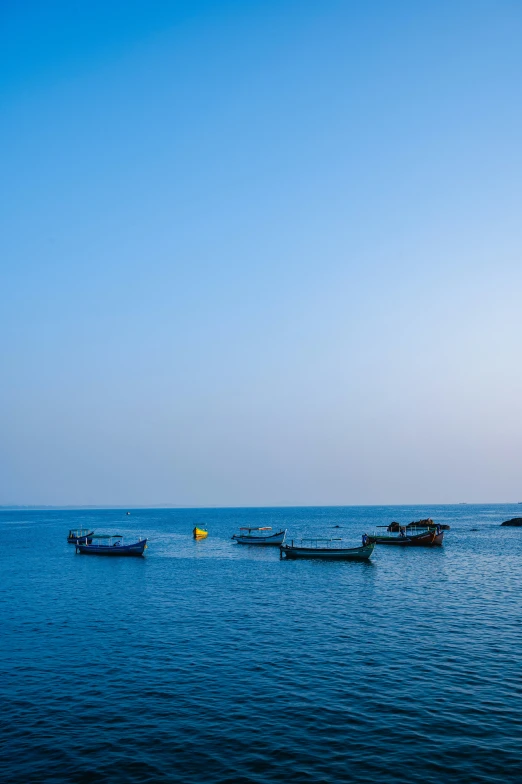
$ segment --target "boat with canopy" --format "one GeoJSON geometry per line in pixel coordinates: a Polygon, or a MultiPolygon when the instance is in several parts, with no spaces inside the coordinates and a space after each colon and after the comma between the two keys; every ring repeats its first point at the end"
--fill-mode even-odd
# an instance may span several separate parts
{"type": "Polygon", "coordinates": [[[336,543],[344,541],[339,538],[329,538],[327,539],[316,538],[312,539],[301,539],[299,544],[295,545],[293,539],[291,544],[284,544],[280,546],[280,559],[292,559],[313,558],[327,560],[349,560],[368,561],[372,554],[375,546],[374,542],[361,545],[363,546],[349,548],[343,547],[336,543]]]}
{"type": "Polygon", "coordinates": [[[427,547],[436,546],[442,546],[443,543],[444,531],[440,530],[440,526],[436,526],[420,532],[415,532],[415,528],[407,531],[405,526],[400,527],[398,535],[388,534],[376,534],[368,536],[369,541],[381,545],[404,546],[423,546],[427,547]]]}
{"type": "Polygon", "coordinates": [[[273,545],[278,546],[284,543],[286,535],[287,529],[282,530],[274,534],[266,534],[262,532],[272,532],[272,527],[240,527],[239,534],[233,534],[232,539],[241,544],[260,545],[273,545]]]}
{"type": "Polygon", "coordinates": [[[147,546],[147,539],[141,539],[137,542],[127,545],[123,544],[123,535],[112,535],[104,534],[92,536],[93,543],[76,543],[76,553],[91,555],[120,556],[142,556],[147,546]]]}
{"type": "Polygon", "coordinates": [[[95,532],[86,528],[70,529],[67,538],[67,542],[75,544],[79,543],[83,543],[92,541],[92,537],[95,532]]]}

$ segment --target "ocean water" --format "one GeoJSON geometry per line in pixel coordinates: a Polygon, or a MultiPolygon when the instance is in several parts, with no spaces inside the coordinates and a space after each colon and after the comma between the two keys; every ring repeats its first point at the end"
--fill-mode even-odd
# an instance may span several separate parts
{"type": "Polygon", "coordinates": [[[522,514],[522,506],[462,506],[167,510],[51,511],[0,511],[0,573],[1,631],[0,654],[0,778],[4,784],[113,782],[254,783],[407,782],[502,783],[522,780],[522,530],[498,527],[503,520],[522,514]],[[371,564],[348,562],[280,561],[278,549],[239,546],[229,539],[241,523],[289,528],[289,539],[308,535],[341,536],[355,547],[362,533],[394,520],[406,522],[428,516],[451,526],[442,549],[376,547],[371,564]],[[148,536],[150,548],[143,559],[81,557],[66,541],[68,528],[82,525],[104,532],[148,536]],[[195,523],[210,530],[208,539],[195,542],[190,534],[195,523]]]}

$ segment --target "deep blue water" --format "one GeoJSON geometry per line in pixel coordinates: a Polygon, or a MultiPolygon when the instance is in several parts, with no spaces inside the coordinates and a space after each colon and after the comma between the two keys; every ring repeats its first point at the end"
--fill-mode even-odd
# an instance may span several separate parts
{"type": "Polygon", "coordinates": [[[229,782],[425,782],[514,782],[522,779],[522,648],[521,641],[522,529],[499,528],[500,521],[522,514],[522,506],[404,507],[180,510],[86,511],[0,511],[1,606],[0,691],[1,781],[6,782],[173,782],[215,784],[229,782]],[[306,535],[342,535],[355,546],[362,532],[394,520],[406,522],[429,515],[452,526],[441,549],[376,548],[372,564],[280,561],[277,548],[248,548],[229,540],[240,524],[287,526],[291,539],[306,535]],[[148,536],[151,544],[143,559],[110,559],[80,556],[65,540],[69,527],[92,526],[98,531],[148,536]],[[190,536],[195,523],[208,528],[209,538],[195,543],[190,536]]]}

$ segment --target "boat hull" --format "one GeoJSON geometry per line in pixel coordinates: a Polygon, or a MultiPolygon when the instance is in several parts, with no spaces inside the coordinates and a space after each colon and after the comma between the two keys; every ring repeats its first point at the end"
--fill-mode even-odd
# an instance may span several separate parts
{"type": "Polygon", "coordinates": [[[302,547],[290,545],[282,545],[280,548],[280,555],[282,559],[308,559],[312,558],[326,560],[352,560],[365,561],[369,560],[373,552],[375,546],[374,542],[370,544],[355,548],[322,548],[302,547]]]}
{"type": "Polygon", "coordinates": [[[270,536],[250,536],[238,534],[233,535],[232,537],[237,543],[242,544],[265,546],[279,546],[283,544],[286,536],[286,529],[270,536]]]}
{"type": "Polygon", "coordinates": [[[112,557],[133,556],[143,556],[147,543],[147,539],[130,545],[94,545],[76,544],[76,552],[80,554],[108,556],[112,557]]]}
{"type": "Polygon", "coordinates": [[[427,547],[436,546],[441,546],[443,543],[444,532],[442,531],[438,534],[433,531],[411,536],[407,535],[403,537],[399,536],[369,536],[369,541],[379,545],[385,545],[409,547],[414,546],[423,546],[427,547]]]}
{"type": "Polygon", "coordinates": [[[207,537],[208,535],[208,531],[195,527],[193,530],[193,538],[196,539],[203,539],[207,537]]]}

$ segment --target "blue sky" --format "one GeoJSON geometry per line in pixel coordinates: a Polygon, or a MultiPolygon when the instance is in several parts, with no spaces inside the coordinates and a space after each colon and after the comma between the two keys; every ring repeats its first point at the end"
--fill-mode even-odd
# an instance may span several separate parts
{"type": "Polygon", "coordinates": [[[522,8],[515,0],[385,1],[102,2],[3,3],[0,30],[0,142],[3,149],[0,250],[1,279],[0,504],[238,505],[397,503],[522,500],[521,248],[522,8]]]}

